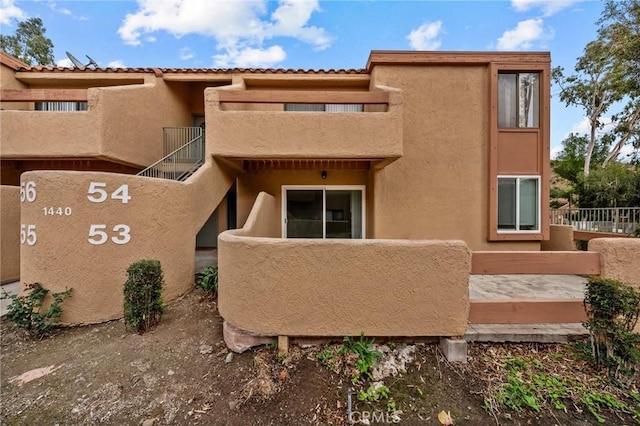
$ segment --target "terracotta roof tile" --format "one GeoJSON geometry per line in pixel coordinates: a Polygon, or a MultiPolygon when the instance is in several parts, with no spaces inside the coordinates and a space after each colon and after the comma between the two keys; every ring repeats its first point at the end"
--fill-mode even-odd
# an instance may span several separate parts
{"type": "Polygon", "coordinates": [[[257,74],[367,74],[368,72],[364,69],[317,69],[292,69],[270,68],[228,68],[224,69],[214,68],[116,68],[84,68],[41,66],[34,66],[32,67],[20,67],[17,71],[26,72],[53,72],[96,73],[154,73],[158,69],[163,73],[180,73],[211,74],[248,73],[257,74]]]}

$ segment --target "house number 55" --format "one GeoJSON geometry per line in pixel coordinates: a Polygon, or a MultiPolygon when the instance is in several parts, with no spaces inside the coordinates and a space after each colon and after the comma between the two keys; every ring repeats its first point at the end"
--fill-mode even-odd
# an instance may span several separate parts
{"type": "MultiPolygon", "coordinates": [[[[107,242],[109,236],[106,231],[107,230],[107,226],[103,224],[94,224],[90,226],[88,242],[94,245],[101,245],[107,242]]],[[[131,239],[129,226],[122,224],[118,224],[112,228],[112,232],[117,234],[111,237],[111,241],[116,244],[121,245],[128,243],[131,239]]]]}

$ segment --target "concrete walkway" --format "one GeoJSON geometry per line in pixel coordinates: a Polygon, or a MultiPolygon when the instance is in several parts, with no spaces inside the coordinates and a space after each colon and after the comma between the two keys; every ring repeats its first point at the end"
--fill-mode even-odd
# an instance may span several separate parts
{"type": "MultiPolygon", "coordinates": [[[[573,275],[471,275],[470,280],[470,287],[469,291],[471,300],[486,299],[583,299],[586,287],[587,278],[573,275]]],[[[569,323],[567,324],[470,324],[464,337],[468,342],[521,342],[562,343],[586,336],[588,332],[580,323],[569,323]]]]}
{"type": "MultiPolygon", "coordinates": [[[[18,295],[20,291],[20,281],[16,281],[1,285],[0,287],[0,295],[4,295],[4,291],[5,292],[11,295],[18,295]]],[[[11,301],[10,299],[0,299],[0,316],[6,315],[7,311],[7,307],[10,305],[11,301]]]]}

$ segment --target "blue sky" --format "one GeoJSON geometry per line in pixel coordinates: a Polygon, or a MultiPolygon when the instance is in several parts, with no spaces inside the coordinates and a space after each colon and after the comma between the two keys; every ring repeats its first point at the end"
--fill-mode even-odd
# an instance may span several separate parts
{"type": "MultiPolygon", "coordinates": [[[[59,65],[69,66],[64,51],[69,51],[84,62],[86,53],[96,60],[101,67],[273,67],[310,69],[363,68],[371,50],[467,50],[550,51],[553,63],[571,70],[586,43],[594,39],[603,3],[598,1],[562,0],[430,1],[298,1],[294,0],[262,1],[167,0],[97,1],[0,0],[0,28],[3,34],[13,33],[18,19],[41,17],[54,46],[54,56],[59,65]]],[[[561,141],[571,131],[586,131],[582,110],[563,106],[557,98],[557,88],[552,88],[552,152],[558,151],[561,141]]]]}

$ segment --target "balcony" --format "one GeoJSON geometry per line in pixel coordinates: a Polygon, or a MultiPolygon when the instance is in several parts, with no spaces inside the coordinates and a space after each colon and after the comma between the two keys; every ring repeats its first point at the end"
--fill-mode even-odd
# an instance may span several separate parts
{"type": "Polygon", "coordinates": [[[376,164],[387,164],[403,155],[402,92],[394,90],[382,90],[363,92],[325,91],[217,90],[212,88],[205,91],[208,151],[212,154],[230,160],[345,160],[370,161],[376,164]],[[285,111],[287,105],[301,105],[328,106],[326,111],[285,111]],[[331,105],[348,106],[343,108],[330,107],[331,105]]]}

